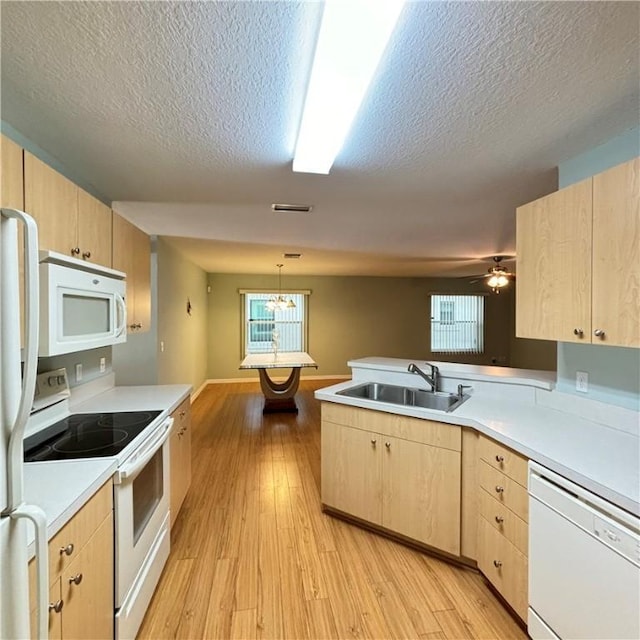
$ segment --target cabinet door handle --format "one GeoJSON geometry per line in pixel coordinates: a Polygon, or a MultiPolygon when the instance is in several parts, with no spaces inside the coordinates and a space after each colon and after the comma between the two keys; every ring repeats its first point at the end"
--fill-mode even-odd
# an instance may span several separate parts
{"type": "Polygon", "coordinates": [[[62,611],[64,602],[62,601],[64,600],[59,600],[54,603],[49,603],[49,607],[48,608],[50,612],[52,611],[56,613],[60,613],[62,611]]]}
{"type": "Polygon", "coordinates": [[[584,333],[583,329],[579,328],[574,328],[573,332],[575,336],[583,337],[584,333]]]}
{"type": "Polygon", "coordinates": [[[594,335],[599,338],[604,339],[605,335],[605,331],[601,329],[598,329],[594,330],[594,335]]]}
{"type": "Polygon", "coordinates": [[[391,443],[389,442],[385,442],[385,447],[389,450],[391,447],[391,443]]]}
{"type": "Polygon", "coordinates": [[[82,253],[82,257],[85,259],[89,259],[91,256],[91,252],[89,251],[87,251],[82,253]]]}
{"type": "Polygon", "coordinates": [[[179,415],[181,416],[179,417],[184,417],[186,415],[186,411],[181,411],[179,415]]]}
{"type": "Polygon", "coordinates": [[[69,584],[73,584],[78,585],[82,582],[83,577],[83,573],[78,573],[78,574],[69,578],[69,584]]]}
{"type": "Polygon", "coordinates": [[[504,487],[498,485],[495,487],[495,491],[498,493],[503,493],[504,491],[504,487]]]}
{"type": "Polygon", "coordinates": [[[498,560],[494,560],[493,563],[494,567],[498,568],[498,569],[502,567],[502,561],[498,560]]]}
{"type": "Polygon", "coordinates": [[[65,546],[60,548],[60,555],[65,555],[69,556],[73,553],[74,549],[74,547],[73,543],[69,543],[69,544],[65,546]]]}
{"type": "Polygon", "coordinates": [[[79,255],[80,253],[80,248],[76,246],[71,248],[71,254],[74,255],[79,255]]]}
{"type": "Polygon", "coordinates": [[[373,438],[371,439],[371,443],[375,448],[377,441],[377,439],[373,438]]]}
{"type": "Polygon", "coordinates": [[[495,518],[496,523],[501,524],[504,522],[504,517],[500,516],[501,515],[496,515],[495,518]]]}
{"type": "Polygon", "coordinates": [[[498,463],[503,463],[504,461],[504,456],[500,455],[496,455],[495,458],[498,463]]]}

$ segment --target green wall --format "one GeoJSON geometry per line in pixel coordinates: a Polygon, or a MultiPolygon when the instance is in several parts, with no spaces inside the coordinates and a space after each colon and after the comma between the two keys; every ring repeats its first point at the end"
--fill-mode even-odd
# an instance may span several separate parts
{"type": "MultiPolygon", "coordinates": [[[[346,363],[349,359],[372,356],[443,360],[443,355],[432,355],[428,348],[429,316],[429,292],[467,293],[488,291],[482,283],[472,285],[456,279],[307,276],[284,276],[282,288],[312,290],[309,299],[309,352],[319,365],[318,370],[305,370],[306,375],[339,375],[351,373],[346,363]]],[[[230,379],[255,376],[255,372],[239,371],[238,366],[242,358],[241,329],[241,298],[238,289],[274,289],[274,275],[209,274],[209,344],[208,377],[212,379],[230,379]]],[[[467,355],[445,359],[480,364],[510,364],[510,354],[513,331],[513,293],[488,295],[486,302],[485,354],[480,356],[467,355]]],[[[553,369],[556,363],[554,351],[543,367],[553,369]]]]}
{"type": "Polygon", "coordinates": [[[157,350],[158,373],[158,384],[188,383],[197,391],[207,376],[207,347],[209,336],[207,317],[208,313],[207,300],[207,275],[202,269],[186,259],[163,239],[159,237],[157,241],[158,278],[157,282],[158,300],[157,332],[158,336],[157,350]],[[191,314],[187,312],[187,300],[191,302],[191,314]]]}

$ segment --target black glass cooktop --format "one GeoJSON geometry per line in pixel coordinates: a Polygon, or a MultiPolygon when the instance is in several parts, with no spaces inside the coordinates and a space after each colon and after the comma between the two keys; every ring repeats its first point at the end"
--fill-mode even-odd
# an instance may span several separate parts
{"type": "Polygon", "coordinates": [[[113,456],[119,453],[159,415],[162,411],[144,411],[142,412],[128,412],[81,414],[73,414],[25,440],[24,445],[24,458],[26,462],[75,459],[113,456]]]}

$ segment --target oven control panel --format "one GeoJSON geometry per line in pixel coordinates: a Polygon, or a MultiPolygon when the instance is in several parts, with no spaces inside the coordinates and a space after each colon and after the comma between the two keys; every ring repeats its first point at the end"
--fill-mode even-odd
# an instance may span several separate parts
{"type": "Polygon", "coordinates": [[[65,368],[62,368],[37,374],[32,413],[48,407],[69,397],[70,393],[67,373],[65,368]]]}

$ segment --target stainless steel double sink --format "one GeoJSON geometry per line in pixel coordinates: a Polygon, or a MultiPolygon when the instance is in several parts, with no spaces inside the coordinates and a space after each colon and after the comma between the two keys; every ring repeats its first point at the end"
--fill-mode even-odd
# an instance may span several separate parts
{"type": "Polygon", "coordinates": [[[365,399],[411,407],[426,408],[448,412],[452,412],[464,402],[470,396],[443,392],[434,392],[426,390],[380,383],[365,383],[337,392],[337,395],[365,399]]]}

